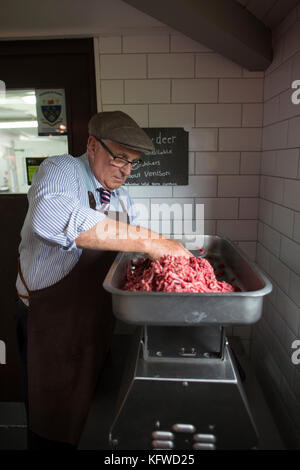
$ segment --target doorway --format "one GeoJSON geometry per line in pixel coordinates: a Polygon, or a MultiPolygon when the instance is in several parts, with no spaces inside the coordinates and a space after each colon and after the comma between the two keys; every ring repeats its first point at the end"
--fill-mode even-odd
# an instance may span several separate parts
{"type": "MultiPolygon", "coordinates": [[[[64,90],[67,127],[64,150],[59,153],[65,153],[66,149],[74,156],[79,156],[85,151],[88,134],[87,124],[91,116],[97,112],[93,38],[87,39],[72,39],[21,41],[0,41],[0,81],[5,83],[6,90],[13,96],[17,95],[27,97],[28,102],[36,94],[36,90],[64,90]]],[[[13,313],[16,299],[15,283],[17,275],[17,266],[18,246],[20,242],[20,233],[27,210],[27,200],[26,191],[29,187],[24,184],[21,191],[4,190],[0,195],[0,217],[2,229],[0,233],[1,260],[0,277],[1,288],[0,295],[0,340],[5,348],[5,361],[0,362],[0,401],[22,401],[23,396],[22,392],[13,313]]],[[[7,114],[2,121],[10,124],[10,129],[15,121],[12,113],[10,119],[7,114]]],[[[43,149],[40,153],[47,156],[46,141],[43,149]]],[[[23,155],[25,161],[34,155],[28,151],[27,157],[23,155]]],[[[5,186],[6,180],[3,180],[0,185],[5,186]]],[[[0,124],[1,126],[1,102],[0,104],[0,124]]],[[[34,117],[28,120],[34,121],[34,117]]],[[[30,150],[35,146],[31,145],[30,150]]],[[[39,144],[42,148],[43,143],[39,144]]]]}

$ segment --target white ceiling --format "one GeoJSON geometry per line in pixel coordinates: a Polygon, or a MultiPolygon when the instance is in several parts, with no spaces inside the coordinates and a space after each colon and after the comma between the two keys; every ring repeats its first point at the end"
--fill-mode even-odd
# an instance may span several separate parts
{"type": "MultiPolygon", "coordinates": [[[[8,39],[13,38],[18,39],[50,37],[65,37],[92,36],[96,34],[104,34],[140,32],[171,31],[169,27],[148,15],[120,0],[53,0],[49,1],[31,0],[1,0],[0,7],[0,39],[8,39]]],[[[272,28],[278,25],[300,0],[235,0],[268,26],[272,28]]]]}
{"type": "Polygon", "coordinates": [[[49,1],[31,0],[0,0],[0,38],[4,39],[15,38],[22,39],[31,38],[92,36],[98,34],[107,34],[131,32],[153,31],[166,28],[166,26],[150,16],[143,13],[120,0],[53,0],[49,1]]]}

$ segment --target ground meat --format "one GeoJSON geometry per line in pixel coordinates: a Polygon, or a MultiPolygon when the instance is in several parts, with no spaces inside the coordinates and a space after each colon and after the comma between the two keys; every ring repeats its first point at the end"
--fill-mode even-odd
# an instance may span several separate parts
{"type": "Polygon", "coordinates": [[[190,258],[179,256],[178,257],[167,255],[155,261],[141,258],[127,267],[127,278],[124,286],[124,290],[132,291],[173,292],[213,292],[218,293],[231,292],[236,291],[234,287],[224,281],[220,282],[216,279],[213,268],[205,258],[191,257],[190,258]]]}

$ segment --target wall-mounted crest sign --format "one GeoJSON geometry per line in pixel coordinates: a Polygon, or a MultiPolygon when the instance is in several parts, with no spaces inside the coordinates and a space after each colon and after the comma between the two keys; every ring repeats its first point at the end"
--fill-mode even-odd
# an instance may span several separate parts
{"type": "Polygon", "coordinates": [[[67,135],[66,105],[65,104],[65,93],[63,89],[56,89],[48,90],[36,89],[36,105],[37,109],[38,131],[38,136],[61,135],[67,135]]]}

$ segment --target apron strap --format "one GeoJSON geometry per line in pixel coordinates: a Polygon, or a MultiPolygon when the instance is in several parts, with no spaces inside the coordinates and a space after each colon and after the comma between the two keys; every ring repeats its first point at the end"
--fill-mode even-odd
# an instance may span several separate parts
{"type": "Polygon", "coordinates": [[[121,206],[123,210],[123,212],[127,213],[127,210],[123,201],[121,197],[120,196],[118,189],[116,192],[118,196],[121,206]]]}
{"type": "MultiPolygon", "coordinates": [[[[18,257],[18,271],[21,281],[28,293],[30,292],[25,280],[22,273],[20,262],[20,257],[18,257]]],[[[28,294],[28,296],[20,294],[18,291],[17,293],[20,298],[27,299],[27,301],[30,297],[28,294]]]]}
{"type": "Polygon", "coordinates": [[[88,195],[90,208],[96,210],[96,203],[93,193],[90,191],[88,191],[88,195]]]}

